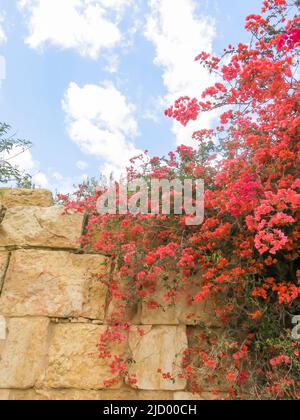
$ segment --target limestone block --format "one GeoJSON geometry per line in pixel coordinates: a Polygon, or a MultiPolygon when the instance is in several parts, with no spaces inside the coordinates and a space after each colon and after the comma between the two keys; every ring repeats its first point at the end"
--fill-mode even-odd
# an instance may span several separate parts
{"type": "Polygon", "coordinates": [[[102,391],[100,396],[101,400],[106,401],[117,401],[124,400],[131,401],[142,400],[140,401],[147,400],[151,401],[166,400],[173,400],[173,393],[166,391],[143,391],[131,389],[121,389],[119,390],[112,390],[102,391]]]}
{"type": "Polygon", "coordinates": [[[189,283],[187,289],[182,291],[176,301],[172,303],[166,302],[164,298],[167,294],[168,290],[164,287],[164,283],[159,284],[156,291],[151,296],[151,300],[155,302],[158,306],[154,309],[150,307],[147,301],[143,302],[141,313],[141,323],[147,325],[177,325],[181,324],[188,325],[196,325],[200,323],[203,323],[208,326],[213,326],[218,325],[213,307],[211,303],[206,301],[198,302],[194,302],[193,297],[199,292],[201,279],[194,278],[189,280],[189,283]]]}
{"type": "Polygon", "coordinates": [[[0,401],[8,401],[10,398],[10,390],[1,390],[0,388],[0,401]]]}
{"type": "Polygon", "coordinates": [[[19,206],[33,206],[48,207],[53,205],[53,199],[52,194],[50,191],[43,189],[36,189],[32,190],[28,189],[24,189],[0,188],[0,204],[3,204],[6,208],[11,208],[19,206]]]}
{"type": "Polygon", "coordinates": [[[124,389],[126,390],[109,390],[105,391],[69,390],[63,389],[59,390],[39,389],[31,389],[29,390],[11,390],[13,391],[6,390],[0,391],[0,400],[23,400],[27,401],[36,400],[44,400],[53,401],[57,400],[78,401],[85,401],[89,400],[100,401],[132,401],[143,400],[154,401],[173,400],[173,393],[165,391],[139,391],[124,389]]]}
{"type": "Polygon", "coordinates": [[[32,318],[30,319],[20,318],[7,319],[7,330],[8,332],[6,340],[0,340],[0,389],[18,388],[23,389],[29,388],[34,386],[43,369],[43,366],[47,352],[49,327],[49,320],[41,318],[32,318]]]}
{"type": "Polygon", "coordinates": [[[63,400],[71,401],[100,400],[101,395],[99,391],[94,391],[72,390],[61,390],[57,391],[53,390],[43,390],[45,389],[38,390],[33,389],[29,390],[15,390],[10,393],[10,400],[25,401],[33,401],[37,400],[48,401],[65,401],[63,400]]]}
{"type": "Polygon", "coordinates": [[[7,210],[0,226],[0,246],[5,247],[19,246],[26,247],[43,247],[52,248],[75,249],[79,248],[79,240],[82,234],[84,215],[73,212],[63,215],[64,208],[60,206],[54,206],[52,207],[16,207],[7,210]]]}
{"type": "Polygon", "coordinates": [[[129,335],[129,346],[132,353],[132,358],[134,361],[130,370],[130,374],[136,374],[137,378],[137,388],[144,390],[165,390],[169,391],[176,390],[183,390],[186,386],[186,380],[179,378],[180,368],[182,360],[182,353],[187,347],[186,327],[182,326],[146,326],[144,329],[144,335],[142,335],[136,326],[129,335]],[[171,373],[175,381],[163,379],[162,374],[158,373],[158,369],[162,369],[162,373],[171,373]]]}
{"type": "Polygon", "coordinates": [[[102,401],[121,401],[119,400],[135,401],[139,400],[142,401],[147,400],[151,401],[166,400],[173,400],[173,393],[168,391],[143,391],[131,389],[122,389],[118,390],[112,390],[102,391],[100,396],[102,401]]]}
{"type": "Polygon", "coordinates": [[[9,253],[0,251],[0,292],[1,292],[4,280],[4,277],[8,266],[9,260],[9,253]]]}
{"type": "Polygon", "coordinates": [[[0,300],[0,312],[8,316],[42,316],[66,318],[71,317],[80,317],[104,320],[104,315],[107,287],[97,278],[97,274],[106,272],[108,261],[105,257],[97,255],[82,255],[59,251],[29,250],[19,250],[12,252],[4,286],[0,300]]]}
{"type": "Polygon", "coordinates": [[[31,389],[29,390],[0,390],[0,400],[9,400],[30,401],[34,400],[63,401],[65,400],[70,401],[89,401],[87,400],[99,401],[169,401],[173,400],[178,401],[220,401],[225,399],[229,396],[224,393],[218,394],[210,392],[204,392],[200,394],[194,394],[186,392],[176,392],[174,393],[166,391],[141,391],[119,390],[97,391],[75,390],[55,390],[43,389],[37,390],[31,389]]]}
{"type": "Polygon", "coordinates": [[[5,215],[6,211],[6,207],[1,204],[0,205],[0,224],[1,224],[5,215]]]}
{"type": "Polygon", "coordinates": [[[212,392],[204,392],[200,394],[194,394],[186,392],[175,392],[174,395],[174,400],[181,401],[208,401],[219,400],[223,400],[227,397],[225,393],[221,393],[217,394],[212,392]]]}
{"type": "Polygon", "coordinates": [[[173,400],[173,392],[167,391],[138,391],[137,395],[137,399],[139,400],[159,401],[168,401],[173,400]]]}
{"type": "MultiPolygon", "coordinates": [[[[118,376],[111,373],[108,361],[99,359],[98,354],[97,344],[101,335],[106,331],[106,327],[89,324],[59,324],[54,326],[54,333],[51,348],[50,346],[48,366],[46,370],[45,377],[41,382],[42,388],[70,388],[84,390],[97,390],[105,388],[104,381],[116,379],[117,383],[113,387],[118,389],[121,385],[118,376]]],[[[121,354],[124,350],[121,345],[117,345],[111,350],[112,356],[121,354]]]]}
{"type": "Polygon", "coordinates": [[[129,401],[134,401],[138,399],[138,392],[132,389],[120,389],[118,390],[109,390],[101,391],[100,398],[100,400],[105,401],[122,401],[120,400],[129,401]]]}

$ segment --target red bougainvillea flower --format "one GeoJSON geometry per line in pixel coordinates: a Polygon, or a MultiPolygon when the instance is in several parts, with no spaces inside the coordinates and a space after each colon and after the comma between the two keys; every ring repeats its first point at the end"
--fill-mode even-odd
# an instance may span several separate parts
{"type": "MultiPolygon", "coordinates": [[[[251,398],[300,399],[300,344],[292,340],[292,315],[299,315],[300,279],[300,115],[299,111],[300,95],[298,75],[300,36],[299,2],[282,0],[264,0],[262,14],[251,14],[245,22],[252,42],[228,46],[221,58],[203,51],[195,59],[213,74],[217,83],[201,92],[179,98],[165,113],[185,126],[211,110],[219,116],[212,128],[200,129],[194,133],[195,147],[181,146],[164,157],[149,158],[147,154],[133,158],[127,172],[127,179],[144,178],[149,184],[152,178],[169,180],[199,178],[205,181],[205,220],[201,226],[186,226],[186,213],[181,214],[98,215],[96,205],[98,198],[107,190],[106,186],[91,189],[89,185],[82,185],[72,201],[69,197],[65,208],[88,213],[89,218],[81,244],[86,250],[111,256],[112,270],[109,277],[98,279],[108,285],[110,300],[107,330],[100,338],[99,354],[127,384],[136,385],[133,360],[123,352],[117,359],[113,356],[116,345],[123,346],[131,329],[132,315],[139,307],[146,317],[154,313],[174,313],[176,305],[187,310],[181,315],[184,322],[195,325],[188,332],[189,347],[175,365],[179,375],[157,368],[164,379],[174,381],[178,378],[187,378],[190,392],[203,393],[203,383],[207,383],[218,392],[224,391],[224,383],[228,385],[228,398],[241,399],[252,392],[251,398]],[[211,314],[210,322],[203,325],[194,313],[202,313],[211,314]],[[211,324],[222,327],[216,330],[211,324]]],[[[141,327],[137,332],[141,340],[145,331],[141,327]]],[[[115,382],[108,379],[105,384],[111,387],[115,382]]]]}

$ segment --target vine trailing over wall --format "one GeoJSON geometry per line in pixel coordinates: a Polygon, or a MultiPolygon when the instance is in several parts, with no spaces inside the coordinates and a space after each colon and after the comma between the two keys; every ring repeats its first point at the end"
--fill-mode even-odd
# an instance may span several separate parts
{"type": "MultiPolygon", "coordinates": [[[[220,387],[220,378],[224,378],[229,398],[300,399],[300,342],[293,339],[291,334],[292,316],[300,314],[300,277],[299,250],[300,224],[299,133],[300,129],[298,68],[300,39],[299,3],[282,0],[263,1],[262,15],[248,15],[245,29],[252,34],[251,43],[228,47],[221,58],[203,52],[196,59],[217,76],[219,82],[204,91],[201,98],[181,97],[165,113],[185,125],[191,120],[197,120],[201,113],[221,109],[220,122],[215,129],[202,130],[194,133],[195,148],[182,146],[165,157],[148,159],[147,155],[134,158],[128,172],[128,179],[140,177],[169,179],[191,177],[205,179],[205,222],[200,226],[185,226],[185,216],[143,215],[105,216],[97,214],[96,201],[105,190],[99,187],[93,194],[86,194],[86,186],[81,186],[75,200],[67,202],[66,207],[90,213],[87,232],[82,239],[83,246],[113,256],[115,268],[108,282],[112,300],[114,304],[108,329],[99,342],[100,357],[109,359],[112,371],[117,371],[133,386],[137,379],[128,372],[131,361],[122,356],[111,359],[109,348],[111,342],[123,342],[130,327],[130,307],[141,301],[155,311],[160,304],[153,298],[158,287],[164,291],[164,302],[171,305],[184,298],[189,303],[207,300],[213,303],[216,315],[223,324],[225,334],[219,335],[202,325],[194,331],[190,340],[192,345],[183,357],[180,376],[187,378],[191,392],[201,392],[201,383],[209,380],[216,393],[224,389],[224,384],[220,387]],[[191,282],[198,287],[196,293],[192,293],[191,282]]],[[[161,372],[165,379],[174,380],[170,372],[161,372]]]]}

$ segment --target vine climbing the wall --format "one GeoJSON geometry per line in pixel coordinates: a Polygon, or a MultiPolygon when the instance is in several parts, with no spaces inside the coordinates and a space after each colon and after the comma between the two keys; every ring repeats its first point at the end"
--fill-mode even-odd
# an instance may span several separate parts
{"type": "MultiPolygon", "coordinates": [[[[292,337],[292,316],[300,314],[300,263],[299,252],[300,224],[299,133],[300,129],[299,100],[299,72],[300,20],[298,2],[282,0],[264,1],[261,15],[249,15],[246,20],[246,30],[252,35],[249,44],[229,45],[221,58],[203,52],[195,59],[214,73],[217,81],[215,85],[206,89],[200,98],[181,97],[166,111],[166,115],[186,125],[192,120],[196,120],[205,112],[219,112],[219,121],[215,128],[197,131],[193,135],[195,147],[181,146],[164,157],[149,158],[147,154],[134,158],[127,174],[128,179],[141,178],[200,178],[205,180],[205,220],[201,226],[185,226],[186,216],[144,215],[98,215],[96,206],[97,200],[107,189],[99,187],[91,195],[83,184],[74,200],[68,200],[66,207],[90,214],[86,233],[82,238],[83,247],[112,256],[114,264],[110,279],[100,279],[108,282],[113,308],[111,312],[106,333],[101,337],[99,347],[100,357],[110,360],[110,368],[125,378],[126,382],[134,387],[137,380],[130,368],[133,362],[127,354],[112,358],[109,349],[111,342],[123,344],[130,328],[130,313],[132,308],[141,303],[154,311],[163,305],[177,305],[182,298],[191,308],[196,302],[209,301],[222,332],[201,324],[189,332],[190,346],[180,362],[180,377],[188,379],[190,392],[200,393],[204,382],[209,383],[217,395],[226,391],[226,398],[287,399],[299,399],[300,371],[300,342],[292,337]],[[163,303],[155,298],[157,289],[163,292],[163,303]]],[[[163,372],[156,366],[165,379],[174,380],[173,372],[163,372]]]]}

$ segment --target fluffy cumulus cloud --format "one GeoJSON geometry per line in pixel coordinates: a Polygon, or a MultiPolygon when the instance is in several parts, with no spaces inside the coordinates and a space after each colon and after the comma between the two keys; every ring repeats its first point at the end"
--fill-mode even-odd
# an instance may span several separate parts
{"type": "Polygon", "coordinates": [[[112,171],[117,176],[126,166],[130,158],[139,153],[134,144],[134,140],[139,135],[138,126],[134,116],[135,107],[129,103],[124,95],[111,83],[106,83],[98,85],[86,85],[81,87],[72,81],[65,94],[62,104],[64,110],[66,114],[66,120],[69,136],[80,148],[82,152],[98,158],[104,162],[101,171],[107,175],[112,171]]]}
{"type": "MultiPolygon", "coordinates": [[[[196,1],[190,0],[149,0],[150,11],[147,21],[145,34],[147,39],[153,43],[155,50],[155,64],[161,68],[163,72],[163,82],[167,92],[164,98],[164,101],[167,107],[182,95],[199,96],[202,90],[213,82],[212,78],[206,70],[201,68],[193,59],[203,50],[211,53],[215,34],[214,23],[211,18],[197,15],[196,6],[196,1]]],[[[204,115],[199,121],[191,123],[185,128],[175,121],[173,125],[173,131],[176,136],[178,144],[191,144],[191,134],[196,130],[211,124],[211,116],[204,115]]]]}
{"type": "Polygon", "coordinates": [[[132,0],[22,0],[18,0],[19,8],[25,13],[28,24],[29,34],[26,39],[26,43],[31,47],[35,49],[41,48],[45,45],[50,44],[65,49],[77,49],[82,55],[95,59],[98,57],[102,50],[115,47],[122,39],[122,35],[119,26],[122,15],[126,7],[130,4],[132,0]]]}

